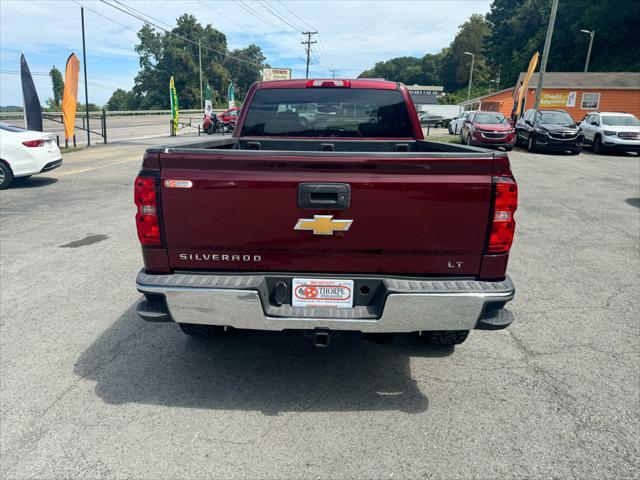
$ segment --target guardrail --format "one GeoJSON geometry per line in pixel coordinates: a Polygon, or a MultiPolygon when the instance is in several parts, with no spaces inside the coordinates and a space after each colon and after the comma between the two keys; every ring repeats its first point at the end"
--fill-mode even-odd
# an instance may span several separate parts
{"type": "MultiPolygon", "coordinates": [[[[136,110],[132,111],[105,111],[107,117],[116,116],[140,116],[163,115],[171,115],[171,110],[136,110]]],[[[24,119],[24,112],[0,112],[0,119],[24,119]]],[[[204,110],[200,109],[189,109],[185,110],[181,110],[179,115],[194,115],[199,114],[204,116],[204,110]]],[[[103,116],[100,111],[90,111],[89,114],[90,118],[103,116]]],[[[78,118],[86,116],[86,112],[77,112],[76,116],[78,118]]],[[[217,114],[225,111],[227,109],[213,109],[213,112],[217,114]]],[[[43,115],[52,114],[60,114],[60,112],[43,112],[43,115]]]]}

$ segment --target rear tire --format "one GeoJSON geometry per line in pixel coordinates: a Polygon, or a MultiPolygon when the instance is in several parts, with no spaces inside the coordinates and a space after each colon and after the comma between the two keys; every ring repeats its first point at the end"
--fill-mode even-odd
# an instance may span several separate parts
{"type": "Polygon", "coordinates": [[[0,162],[0,190],[3,190],[9,188],[13,181],[14,177],[11,169],[8,165],[1,161],[0,162]]]}
{"type": "Polygon", "coordinates": [[[436,345],[443,346],[452,346],[461,344],[467,339],[469,332],[468,330],[454,331],[438,331],[422,332],[426,333],[426,337],[428,342],[436,345]]]}
{"type": "Polygon", "coordinates": [[[202,338],[207,338],[223,336],[226,333],[223,326],[203,325],[199,324],[179,323],[179,326],[183,333],[189,336],[197,337],[202,338]]]}
{"type": "Polygon", "coordinates": [[[593,153],[595,154],[599,154],[603,153],[603,150],[601,138],[598,134],[596,136],[593,143],[593,153]]]}

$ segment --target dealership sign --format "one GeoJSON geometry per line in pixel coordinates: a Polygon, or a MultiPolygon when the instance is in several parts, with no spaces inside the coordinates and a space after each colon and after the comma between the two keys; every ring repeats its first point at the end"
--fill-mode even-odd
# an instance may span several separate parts
{"type": "Polygon", "coordinates": [[[556,93],[545,93],[543,92],[541,96],[540,103],[540,107],[575,107],[576,103],[576,99],[577,95],[576,92],[556,93]]]}
{"type": "Polygon", "coordinates": [[[285,80],[291,78],[291,69],[273,68],[264,68],[262,71],[262,78],[264,81],[277,80],[285,80]]]}

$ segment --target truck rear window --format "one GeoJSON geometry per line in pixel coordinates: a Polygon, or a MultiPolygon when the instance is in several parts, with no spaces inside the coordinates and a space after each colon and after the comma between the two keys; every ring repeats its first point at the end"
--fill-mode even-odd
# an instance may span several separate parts
{"type": "Polygon", "coordinates": [[[241,136],[298,136],[321,137],[353,137],[412,138],[414,135],[406,104],[401,93],[394,90],[335,88],[307,88],[305,89],[271,89],[257,90],[251,102],[241,132],[241,136]]]}

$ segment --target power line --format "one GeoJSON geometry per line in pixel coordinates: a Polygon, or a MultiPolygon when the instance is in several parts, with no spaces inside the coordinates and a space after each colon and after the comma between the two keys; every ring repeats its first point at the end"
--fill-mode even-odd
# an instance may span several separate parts
{"type": "Polygon", "coordinates": [[[249,13],[256,18],[275,29],[279,32],[289,36],[297,40],[297,38],[293,34],[282,29],[277,25],[271,21],[263,17],[254,11],[253,9],[246,5],[240,0],[234,0],[235,3],[239,5],[249,13]]]}
{"type": "MultiPolygon", "coordinates": [[[[88,85],[113,91],[117,90],[120,87],[115,87],[104,84],[99,83],[90,81],[87,82],[88,85]]],[[[0,73],[3,74],[20,75],[21,73],[20,71],[16,70],[0,69],[0,73]]],[[[49,74],[45,72],[30,72],[32,76],[49,77],[49,74]]],[[[79,79],[79,84],[84,84],[84,81],[79,79]]]]}
{"type": "Polygon", "coordinates": [[[134,29],[115,20],[91,8],[86,6],[75,0],[72,0],[73,2],[82,7],[108,20],[119,25],[124,28],[133,32],[137,34],[138,32],[134,29]]]}
{"type": "Polygon", "coordinates": [[[271,6],[263,0],[259,0],[259,3],[276,17],[291,27],[296,30],[302,30],[306,27],[300,27],[299,25],[295,25],[288,20],[283,16],[282,16],[271,6]]]}
{"type": "Polygon", "coordinates": [[[294,12],[290,9],[280,0],[278,0],[278,4],[279,3],[297,19],[305,25],[306,25],[306,28],[313,29],[315,28],[313,27],[306,22],[301,18],[294,12]]]}
{"type": "Polygon", "coordinates": [[[126,8],[131,11],[135,12],[140,15],[142,16],[146,16],[149,18],[170,28],[174,28],[174,26],[167,23],[161,20],[155,18],[150,15],[140,11],[130,6],[125,4],[118,0],[112,0],[116,3],[126,8]]]}
{"type": "MultiPolygon", "coordinates": [[[[299,38],[291,33],[284,30],[279,26],[272,21],[262,16],[256,12],[250,7],[246,5],[240,0],[234,0],[234,2],[240,6],[249,13],[256,18],[267,25],[275,29],[280,33],[284,34],[296,40],[299,38]]],[[[300,57],[295,57],[304,62],[305,62],[305,59],[300,57]]]]}
{"type": "MultiPolygon", "coordinates": [[[[259,0],[260,3],[266,8],[275,16],[282,21],[288,25],[298,30],[304,30],[308,24],[302,20],[302,27],[299,22],[294,23],[294,21],[287,17],[286,14],[277,11],[274,7],[270,5],[264,0],[259,0]]],[[[319,49],[318,56],[313,56],[318,64],[327,71],[330,71],[330,63],[322,53],[319,49]]],[[[317,30],[312,27],[309,27],[313,30],[317,30]]]]}
{"type": "MultiPolygon", "coordinates": [[[[300,30],[307,28],[310,30],[318,30],[313,27],[289,8],[280,0],[277,1],[281,6],[297,19],[297,22],[288,17],[285,13],[279,12],[272,6],[263,0],[258,0],[263,4],[276,15],[276,16],[289,25],[300,30]]],[[[325,51],[322,42],[318,36],[318,48],[316,60],[321,67],[328,72],[332,72],[331,63],[325,51]]]]}
{"type": "Polygon", "coordinates": [[[109,3],[105,0],[99,0],[104,4],[116,9],[143,22],[151,25],[167,33],[183,40],[192,44],[197,45],[197,43],[187,38],[168,30],[167,29],[156,24],[152,22],[140,15],[136,14],[112,4],[109,3]]]}
{"type": "MultiPolygon", "coordinates": [[[[234,0],[234,2],[238,4],[253,16],[262,22],[274,28],[279,32],[297,40],[296,36],[282,28],[273,21],[259,14],[241,0],[234,0]]],[[[290,21],[265,2],[263,0],[259,0],[261,6],[266,7],[266,10],[283,22],[292,27],[297,28],[294,22],[290,21]]],[[[314,56],[315,62],[323,69],[328,71],[327,67],[322,65],[323,62],[314,56]]],[[[304,62],[309,60],[297,57],[304,62]]],[[[308,73],[309,66],[307,66],[307,71],[308,73]]]]}
{"type": "Polygon", "coordinates": [[[253,33],[249,31],[245,31],[246,29],[230,18],[224,15],[209,5],[204,1],[202,0],[198,0],[198,2],[218,15],[224,19],[228,21],[247,33],[253,38],[255,38],[254,37],[253,33]]]}
{"type": "Polygon", "coordinates": [[[330,67],[333,67],[332,63],[329,59],[324,47],[324,45],[321,40],[320,35],[318,38],[318,45],[320,54],[323,56],[325,61],[330,68],[328,69],[329,71],[336,70],[330,67]]]}
{"type": "MultiPolygon", "coordinates": [[[[198,42],[192,40],[160,26],[146,18],[145,14],[137,14],[131,11],[121,8],[117,5],[111,4],[104,0],[99,0],[103,3],[124,13],[167,33],[168,34],[174,36],[194,45],[198,46],[198,42]]],[[[202,44],[202,48],[222,55],[226,58],[230,58],[241,62],[260,67],[263,65],[230,55],[228,52],[224,52],[202,44]]]]}

